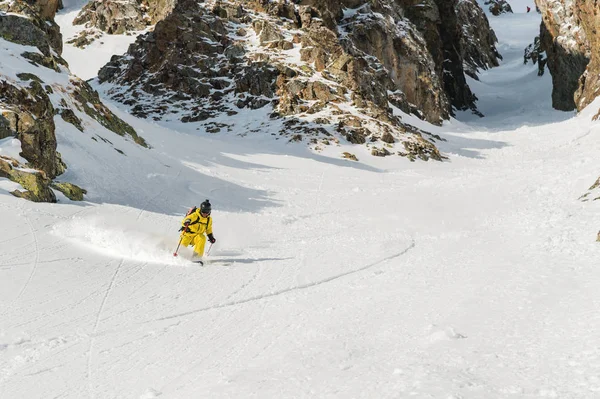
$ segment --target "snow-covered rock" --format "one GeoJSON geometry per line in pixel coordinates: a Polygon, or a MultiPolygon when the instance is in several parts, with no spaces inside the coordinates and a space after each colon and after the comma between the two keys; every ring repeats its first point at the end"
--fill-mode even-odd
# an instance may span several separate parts
{"type": "MultiPolygon", "coordinates": [[[[0,10],[4,11],[0,16],[0,89],[0,138],[7,139],[14,137],[20,142],[20,159],[4,155],[0,161],[0,176],[18,182],[25,191],[14,190],[13,194],[35,201],[54,202],[56,198],[50,188],[53,179],[65,172],[67,166],[62,160],[57,148],[56,127],[57,117],[82,132],[89,126],[100,125],[121,135],[127,135],[140,144],[145,145],[144,140],[127,124],[114,115],[100,100],[97,93],[85,82],[70,74],[66,62],[60,56],[62,48],[61,37],[56,24],[46,15],[47,3],[42,6],[18,1],[0,3],[0,10]]],[[[70,192],[84,192],[64,182],[56,188],[70,192]]]]}
{"type": "Polygon", "coordinates": [[[456,8],[457,16],[460,24],[463,30],[461,45],[461,54],[464,61],[464,65],[465,73],[474,79],[478,79],[477,74],[480,69],[488,69],[499,65],[498,60],[502,58],[495,46],[498,40],[494,31],[490,28],[488,19],[483,11],[478,5],[477,0],[462,0],[457,3],[456,8]]]}
{"type": "MultiPolygon", "coordinates": [[[[180,0],[171,14],[157,24],[154,31],[140,37],[124,56],[116,56],[98,73],[101,88],[114,99],[130,106],[133,113],[138,116],[198,123],[206,130],[216,132],[226,125],[229,130],[237,130],[234,117],[244,109],[263,109],[273,119],[283,118],[286,122],[278,133],[291,138],[310,137],[309,142],[318,147],[344,140],[360,144],[378,143],[399,154],[413,156],[416,146],[425,152],[418,156],[440,158],[431,141],[423,139],[423,132],[401,121],[402,111],[436,124],[449,117],[455,109],[475,109],[475,99],[464,78],[462,46],[464,33],[457,13],[458,1],[429,1],[422,4],[384,0],[373,4],[359,0],[331,1],[308,1],[299,6],[290,1],[212,1],[202,3],[180,0]],[[226,123],[219,119],[228,116],[226,123]]],[[[493,55],[474,59],[481,66],[493,66],[493,55]]],[[[492,38],[488,25],[481,28],[492,38]]],[[[486,40],[486,52],[494,46],[486,40]]]]}
{"type": "Polygon", "coordinates": [[[587,29],[580,23],[585,19],[589,20],[592,16],[584,12],[586,2],[578,3],[572,0],[537,0],[536,3],[542,14],[543,22],[540,36],[542,50],[548,54],[548,67],[552,75],[553,85],[552,99],[554,108],[561,110],[573,110],[594,100],[583,94],[581,83],[586,84],[584,80],[580,81],[585,72],[593,52],[589,39],[587,34],[596,35],[593,30],[587,29]]]}
{"type": "Polygon", "coordinates": [[[133,31],[140,31],[154,24],[163,19],[173,10],[175,0],[121,0],[117,1],[105,0],[94,0],[85,5],[73,22],[74,25],[85,25],[87,29],[81,32],[91,32],[94,36],[94,28],[109,34],[121,34],[133,31]]]}
{"type": "Polygon", "coordinates": [[[485,0],[485,4],[489,6],[489,10],[492,14],[497,16],[498,15],[506,13],[513,13],[512,8],[509,3],[505,0],[485,0]]]}

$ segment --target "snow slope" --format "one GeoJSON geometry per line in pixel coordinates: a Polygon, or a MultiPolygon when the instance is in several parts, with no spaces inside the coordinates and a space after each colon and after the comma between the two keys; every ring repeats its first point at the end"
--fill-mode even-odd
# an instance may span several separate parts
{"type": "Polygon", "coordinates": [[[440,144],[449,161],[411,163],[403,158],[376,158],[352,146],[331,147],[316,155],[303,146],[274,140],[261,134],[204,134],[182,125],[161,126],[114,111],[137,128],[153,149],[144,149],[116,136],[94,141],[87,135],[59,128],[59,150],[70,167],[67,179],[88,189],[87,202],[77,203],[60,196],[59,204],[35,204],[13,198],[0,184],[0,398],[405,398],[597,398],[600,390],[599,246],[596,242],[598,203],[577,200],[597,178],[600,125],[590,120],[600,104],[593,104],[579,116],[550,110],[549,77],[537,78],[535,66],[522,64],[522,51],[539,25],[539,15],[522,13],[491,19],[505,58],[500,68],[485,72],[475,90],[486,118],[474,120],[465,114],[435,131],[448,141],[440,144]],[[174,259],[179,223],[185,210],[207,198],[212,201],[215,238],[206,268],[192,265],[184,259],[192,253],[186,248],[174,259]],[[359,163],[338,158],[345,149],[357,154],[359,163]]]}
{"type": "Polygon", "coordinates": [[[124,34],[120,35],[109,35],[97,29],[87,29],[96,33],[99,37],[84,49],[79,48],[67,42],[77,36],[86,29],[84,25],[73,25],[72,23],[78,15],[81,10],[88,2],[88,0],[62,0],[63,8],[59,10],[55,18],[56,23],[61,27],[61,32],[63,36],[63,58],[68,60],[69,68],[72,73],[85,80],[96,77],[99,69],[107,63],[114,54],[120,55],[126,52],[130,44],[134,42],[138,34],[142,34],[147,31],[136,32],[129,35],[124,34]]]}

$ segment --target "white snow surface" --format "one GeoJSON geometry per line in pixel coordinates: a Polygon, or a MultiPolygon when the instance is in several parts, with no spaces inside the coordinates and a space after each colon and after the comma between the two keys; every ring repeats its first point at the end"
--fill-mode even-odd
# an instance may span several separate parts
{"type": "Polygon", "coordinates": [[[35,204],[13,197],[4,189],[6,178],[0,181],[0,398],[465,398],[600,398],[600,268],[600,243],[595,242],[600,201],[581,202],[577,200],[599,176],[600,124],[591,120],[600,105],[597,101],[579,115],[550,109],[550,77],[536,77],[537,66],[522,64],[522,51],[533,39],[540,22],[538,13],[523,13],[491,18],[505,61],[472,84],[485,119],[465,114],[439,128],[427,126],[447,141],[438,143],[448,161],[412,163],[400,157],[372,158],[364,147],[332,146],[319,155],[302,144],[286,143],[261,134],[211,135],[175,124],[163,126],[130,117],[113,105],[113,110],[134,126],[153,148],[145,149],[106,131],[80,133],[57,117],[58,148],[70,169],[59,180],[71,181],[89,190],[85,202],[72,202],[60,194],[58,204],[35,204]],[[192,248],[182,248],[175,258],[179,224],[186,210],[208,198],[212,201],[215,243],[203,268],[187,261],[192,248]],[[340,159],[342,150],[357,154],[359,163],[340,159]],[[91,139],[100,135],[113,144],[91,139]]]}

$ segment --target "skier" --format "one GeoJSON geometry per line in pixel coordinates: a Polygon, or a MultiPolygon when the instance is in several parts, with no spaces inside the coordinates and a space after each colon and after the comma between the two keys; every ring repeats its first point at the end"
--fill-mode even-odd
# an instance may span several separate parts
{"type": "Polygon", "coordinates": [[[185,246],[194,245],[194,252],[192,260],[197,263],[203,264],[202,258],[204,253],[204,249],[206,240],[205,234],[213,245],[216,241],[213,235],[212,228],[211,205],[208,199],[201,203],[200,208],[194,207],[188,211],[185,218],[182,222],[182,226],[179,231],[181,232],[181,245],[185,246]]]}

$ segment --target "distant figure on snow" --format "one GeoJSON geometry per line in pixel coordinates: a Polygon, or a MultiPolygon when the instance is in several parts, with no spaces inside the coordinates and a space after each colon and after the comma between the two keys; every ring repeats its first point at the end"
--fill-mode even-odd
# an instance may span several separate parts
{"type": "Polygon", "coordinates": [[[531,9],[528,5],[527,8],[527,13],[529,13],[531,9]]]}
{"type": "Polygon", "coordinates": [[[201,203],[200,208],[193,207],[189,210],[182,222],[182,226],[179,231],[182,232],[180,244],[186,247],[190,245],[194,245],[194,252],[192,261],[203,264],[202,258],[204,254],[204,249],[206,241],[206,235],[211,244],[216,242],[212,230],[211,205],[208,199],[201,203]]]}

